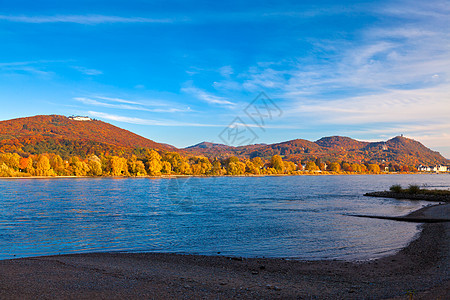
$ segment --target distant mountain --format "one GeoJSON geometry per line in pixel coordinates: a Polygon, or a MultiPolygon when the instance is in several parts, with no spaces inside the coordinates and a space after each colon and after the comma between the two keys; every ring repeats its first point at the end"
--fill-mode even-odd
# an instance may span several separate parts
{"type": "Polygon", "coordinates": [[[112,154],[131,153],[133,149],[140,148],[150,148],[162,150],[170,150],[177,149],[172,146],[158,143],[128,131],[104,122],[97,120],[78,118],[71,118],[59,115],[40,115],[38,116],[21,118],[4,121],[0,121],[0,151],[36,154],[48,152],[56,153],[63,156],[76,155],[84,156],[90,153],[108,153],[112,154]]]}
{"type": "Polygon", "coordinates": [[[384,142],[369,142],[359,141],[348,137],[336,136],[325,137],[313,142],[301,139],[297,139],[280,143],[265,145],[261,144],[245,146],[235,147],[219,144],[214,144],[208,143],[206,147],[204,142],[184,149],[197,155],[201,154],[211,158],[216,157],[222,158],[233,155],[250,158],[258,156],[266,159],[276,154],[293,161],[312,160],[319,158],[325,161],[344,161],[361,163],[394,164],[416,166],[420,164],[450,164],[450,161],[438,153],[429,149],[417,141],[399,136],[384,142]]]}
{"type": "Polygon", "coordinates": [[[46,153],[55,153],[65,157],[76,155],[82,157],[92,154],[98,154],[128,156],[132,154],[142,157],[146,153],[146,149],[154,149],[162,151],[176,151],[185,156],[205,155],[211,159],[217,158],[224,159],[234,155],[243,158],[261,157],[267,159],[276,154],[281,156],[285,159],[297,162],[320,159],[324,161],[342,161],[362,163],[393,164],[415,166],[420,165],[450,164],[450,161],[438,153],[429,149],[419,142],[402,136],[395,137],[387,141],[375,142],[368,142],[360,141],[347,137],[338,136],[324,137],[314,142],[302,139],[298,139],[272,144],[258,144],[236,147],[220,144],[204,142],[182,149],[178,149],[170,145],[158,143],[128,131],[104,122],[87,118],[74,118],[57,115],[43,115],[4,121],[0,121],[0,152],[15,152],[22,155],[46,153]]]}
{"type": "Polygon", "coordinates": [[[362,142],[348,137],[336,136],[332,136],[330,137],[325,137],[318,140],[315,143],[320,146],[324,148],[340,150],[342,149],[347,150],[352,150],[359,149],[363,148],[369,144],[369,142],[362,142]]]}

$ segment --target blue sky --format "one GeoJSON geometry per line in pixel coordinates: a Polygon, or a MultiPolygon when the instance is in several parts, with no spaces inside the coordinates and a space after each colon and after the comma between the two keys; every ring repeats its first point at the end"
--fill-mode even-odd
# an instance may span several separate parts
{"type": "Polygon", "coordinates": [[[416,139],[450,158],[450,1],[226,1],[51,1],[0,1],[0,120],[42,114],[87,115],[132,131],[156,141],[183,147],[204,141],[224,143],[222,132],[234,121],[254,133],[253,143],[273,143],[299,138],[315,140],[324,136],[341,135],[369,141],[384,140],[400,134],[416,139]],[[246,114],[246,108],[262,91],[279,110],[265,119],[262,127],[246,114]]]}

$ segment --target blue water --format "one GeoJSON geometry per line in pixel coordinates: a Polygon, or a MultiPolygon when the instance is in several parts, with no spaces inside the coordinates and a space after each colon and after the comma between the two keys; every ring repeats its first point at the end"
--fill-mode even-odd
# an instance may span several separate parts
{"type": "Polygon", "coordinates": [[[167,178],[156,179],[140,178],[0,179],[0,259],[59,254],[112,251],[151,252],[167,252],[255,257],[281,257],[295,259],[329,259],[364,260],[390,254],[405,246],[420,231],[417,224],[384,220],[359,218],[343,215],[348,214],[404,215],[427,204],[427,202],[363,197],[364,192],[388,189],[390,185],[397,183],[406,186],[411,183],[437,188],[450,188],[450,175],[363,175],[359,176],[326,176],[167,178]]]}

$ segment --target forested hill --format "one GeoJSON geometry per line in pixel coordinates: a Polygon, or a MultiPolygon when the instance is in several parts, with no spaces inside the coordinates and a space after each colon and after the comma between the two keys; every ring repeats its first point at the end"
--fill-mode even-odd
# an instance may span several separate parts
{"type": "Polygon", "coordinates": [[[0,152],[15,152],[22,154],[54,153],[65,157],[73,155],[77,155],[83,157],[90,153],[99,154],[122,154],[131,153],[137,149],[142,148],[148,148],[160,150],[170,150],[175,148],[171,146],[158,143],[128,131],[104,122],[97,120],[79,121],[60,115],[40,115],[37,116],[21,118],[4,121],[0,121],[0,152]]]}
{"type": "Polygon", "coordinates": [[[285,142],[267,145],[263,144],[236,147],[226,146],[218,144],[208,144],[202,143],[185,149],[198,155],[202,154],[211,157],[215,157],[224,158],[233,155],[250,158],[255,157],[268,158],[274,155],[281,155],[284,159],[296,162],[314,160],[319,158],[323,161],[346,161],[352,163],[396,164],[406,166],[416,166],[420,164],[429,165],[441,164],[446,165],[450,164],[450,160],[443,157],[440,153],[431,150],[419,142],[402,136],[395,137],[387,141],[375,142],[365,142],[352,139],[348,137],[334,136],[322,138],[314,142],[302,139],[297,139],[285,142]]]}
{"type": "Polygon", "coordinates": [[[128,131],[104,122],[87,118],[86,121],[58,115],[44,115],[4,121],[0,121],[0,153],[17,153],[23,157],[30,155],[49,153],[57,154],[64,158],[75,156],[85,158],[92,154],[99,156],[117,155],[123,157],[129,157],[133,154],[140,158],[146,157],[147,149],[155,149],[161,153],[169,151],[176,152],[188,157],[199,156],[206,156],[212,161],[216,158],[224,160],[232,156],[236,156],[243,160],[256,157],[269,161],[273,155],[279,155],[285,160],[293,161],[298,164],[307,161],[362,163],[370,163],[382,165],[396,164],[403,166],[434,165],[438,164],[449,165],[450,161],[442,156],[437,152],[431,150],[419,142],[405,137],[399,136],[386,141],[378,142],[368,142],[360,141],[347,137],[335,136],[322,138],[314,142],[302,139],[298,139],[274,144],[259,144],[236,147],[219,144],[202,143],[183,149],[178,149],[169,145],[158,143],[128,131]]]}

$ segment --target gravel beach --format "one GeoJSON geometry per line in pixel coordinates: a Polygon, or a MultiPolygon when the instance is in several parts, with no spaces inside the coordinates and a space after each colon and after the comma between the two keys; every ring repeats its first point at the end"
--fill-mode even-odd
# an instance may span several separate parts
{"type": "MultiPolygon", "coordinates": [[[[407,299],[412,292],[414,299],[448,299],[450,292],[449,257],[450,243],[450,222],[424,223],[420,236],[396,254],[371,261],[357,262],[331,261],[297,261],[280,259],[234,258],[229,257],[148,253],[102,253],[67,255],[17,259],[0,261],[0,299],[183,299],[227,299],[231,298],[290,299],[407,299]]],[[[442,204],[421,209],[407,216],[414,218],[423,218],[448,219],[450,215],[450,204],[442,204]]]]}

